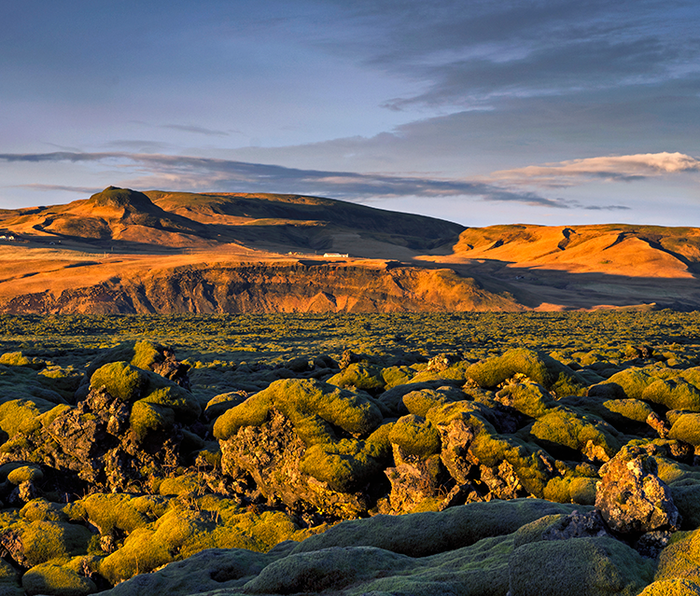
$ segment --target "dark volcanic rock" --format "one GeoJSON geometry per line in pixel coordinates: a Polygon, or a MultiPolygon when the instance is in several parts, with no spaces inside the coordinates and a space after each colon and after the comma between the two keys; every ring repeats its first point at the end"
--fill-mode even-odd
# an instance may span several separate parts
{"type": "MultiPolygon", "coordinates": [[[[270,420],[259,426],[244,426],[230,439],[221,441],[223,472],[234,478],[251,477],[260,495],[271,505],[282,505],[294,512],[303,513],[312,510],[319,510],[332,517],[345,519],[365,515],[369,507],[369,501],[362,492],[350,493],[334,490],[328,484],[302,472],[301,468],[306,452],[306,447],[287,418],[277,410],[271,410],[270,420]]],[[[250,496],[255,499],[255,493],[250,496]]]]}
{"type": "Polygon", "coordinates": [[[75,493],[80,487],[109,491],[116,490],[140,489],[148,479],[145,470],[178,465],[177,451],[183,435],[173,432],[167,437],[155,436],[139,443],[129,427],[130,406],[103,390],[98,389],[90,392],[87,397],[74,408],[67,408],[48,425],[25,437],[24,441],[5,447],[2,461],[29,461],[42,464],[58,472],[61,492],[75,493]]]}

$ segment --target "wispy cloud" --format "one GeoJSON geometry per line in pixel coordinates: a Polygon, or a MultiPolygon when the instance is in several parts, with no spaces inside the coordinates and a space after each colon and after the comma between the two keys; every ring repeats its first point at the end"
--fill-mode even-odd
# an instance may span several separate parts
{"type": "MultiPolygon", "coordinates": [[[[223,137],[230,136],[230,132],[211,129],[199,126],[193,125],[166,124],[158,126],[164,128],[208,136],[221,136],[223,137]]],[[[239,134],[243,134],[239,131],[231,131],[239,134]]]]}
{"type": "Polygon", "coordinates": [[[550,184],[563,179],[595,178],[614,181],[639,179],[686,172],[700,171],[700,160],[682,153],[661,152],[653,153],[617,156],[606,156],[572,160],[494,172],[491,177],[498,179],[538,180],[550,184]]]}
{"type": "Polygon", "coordinates": [[[18,187],[50,192],[61,191],[76,193],[93,194],[102,190],[102,188],[88,187],[77,186],[55,185],[34,183],[30,184],[19,185],[18,187]]]}
{"type": "Polygon", "coordinates": [[[361,200],[384,197],[389,198],[408,196],[430,197],[467,196],[491,202],[513,202],[542,207],[562,209],[580,207],[562,199],[544,197],[534,192],[515,190],[479,181],[411,176],[400,176],[288,168],[281,166],[220,159],[156,154],[139,154],[120,152],[87,153],[69,152],[55,152],[39,154],[0,154],[0,161],[13,162],[98,162],[104,165],[114,165],[121,179],[127,173],[140,177],[131,182],[138,182],[139,186],[174,188],[181,190],[206,191],[218,190],[223,191],[278,192],[328,196],[350,200],[361,200]]]}

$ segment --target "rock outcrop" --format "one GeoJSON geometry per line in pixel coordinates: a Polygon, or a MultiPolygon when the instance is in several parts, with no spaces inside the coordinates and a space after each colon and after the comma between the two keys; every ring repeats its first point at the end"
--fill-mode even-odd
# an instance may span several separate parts
{"type": "Polygon", "coordinates": [[[602,362],[587,354],[566,361],[523,347],[480,358],[459,351],[421,357],[410,353],[383,355],[347,351],[335,356],[278,358],[274,364],[180,362],[169,348],[144,340],[91,354],[81,373],[17,352],[0,355],[0,498],[6,507],[0,516],[0,588],[12,594],[84,595],[109,588],[118,594],[181,595],[224,589],[227,594],[340,593],[523,594],[636,594],[695,588],[700,557],[700,477],[692,424],[700,409],[692,396],[700,381],[697,367],[672,368],[650,351],[631,360],[602,362]],[[211,397],[217,375],[226,376],[226,390],[211,397]]]}

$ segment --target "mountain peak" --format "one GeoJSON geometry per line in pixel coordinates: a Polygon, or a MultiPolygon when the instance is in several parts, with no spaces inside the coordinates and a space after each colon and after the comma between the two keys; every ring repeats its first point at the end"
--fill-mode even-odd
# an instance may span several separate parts
{"type": "Polygon", "coordinates": [[[91,196],[87,204],[96,207],[104,207],[123,208],[128,211],[137,212],[150,212],[157,208],[151,201],[148,196],[141,192],[129,189],[125,189],[113,186],[109,186],[104,190],[91,196]]]}

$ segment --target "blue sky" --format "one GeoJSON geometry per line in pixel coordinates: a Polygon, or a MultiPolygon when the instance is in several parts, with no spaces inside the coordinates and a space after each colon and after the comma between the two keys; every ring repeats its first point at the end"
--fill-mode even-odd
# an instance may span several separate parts
{"type": "Polygon", "coordinates": [[[258,1],[5,0],[0,6],[0,209],[52,204],[83,198],[111,184],[139,189],[312,194],[440,217],[471,226],[524,222],[552,225],[618,222],[700,226],[700,5],[695,0],[463,1],[336,0],[258,1]]]}

